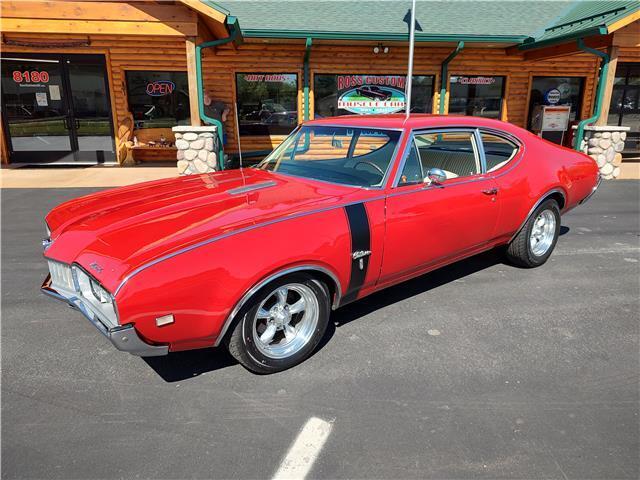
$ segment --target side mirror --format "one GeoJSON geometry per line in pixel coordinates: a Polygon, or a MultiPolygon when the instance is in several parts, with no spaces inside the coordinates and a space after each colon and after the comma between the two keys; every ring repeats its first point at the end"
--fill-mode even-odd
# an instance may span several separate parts
{"type": "Polygon", "coordinates": [[[425,183],[432,183],[436,185],[442,184],[447,178],[446,174],[443,170],[436,168],[430,168],[427,173],[427,175],[425,179],[425,183]]]}

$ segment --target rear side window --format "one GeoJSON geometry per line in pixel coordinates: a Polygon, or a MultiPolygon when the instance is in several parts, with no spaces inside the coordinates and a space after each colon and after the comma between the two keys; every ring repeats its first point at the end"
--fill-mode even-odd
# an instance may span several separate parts
{"type": "Polygon", "coordinates": [[[415,141],[423,171],[426,176],[430,168],[437,168],[444,171],[448,179],[475,175],[480,173],[480,163],[473,132],[461,131],[454,132],[432,132],[415,135],[415,141]]]}
{"type": "Polygon", "coordinates": [[[502,137],[481,131],[481,137],[486,159],[487,168],[487,172],[493,172],[501,168],[514,158],[518,150],[518,146],[512,142],[502,137]]]}

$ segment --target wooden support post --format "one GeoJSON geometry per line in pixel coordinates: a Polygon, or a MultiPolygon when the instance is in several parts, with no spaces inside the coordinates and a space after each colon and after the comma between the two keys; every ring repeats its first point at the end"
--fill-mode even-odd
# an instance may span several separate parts
{"type": "Polygon", "coordinates": [[[608,53],[610,57],[609,65],[607,73],[605,90],[604,91],[602,101],[601,112],[599,118],[596,120],[595,125],[607,125],[615,77],[618,57],[618,46],[613,46],[608,49],[608,53]]]}
{"type": "Polygon", "coordinates": [[[196,37],[187,37],[186,42],[187,70],[189,93],[190,112],[191,126],[200,126],[201,124],[199,107],[197,81],[196,56],[196,45],[195,47],[196,37]]]}

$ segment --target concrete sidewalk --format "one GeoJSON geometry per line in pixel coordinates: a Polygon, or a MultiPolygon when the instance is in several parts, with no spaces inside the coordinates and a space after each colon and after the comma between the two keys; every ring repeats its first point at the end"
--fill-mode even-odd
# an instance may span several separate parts
{"type": "Polygon", "coordinates": [[[4,168],[0,170],[0,188],[46,188],[113,187],[128,185],[141,182],[174,177],[179,175],[175,166],[123,168],[118,166],[95,166],[84,168],[4,168]]]}

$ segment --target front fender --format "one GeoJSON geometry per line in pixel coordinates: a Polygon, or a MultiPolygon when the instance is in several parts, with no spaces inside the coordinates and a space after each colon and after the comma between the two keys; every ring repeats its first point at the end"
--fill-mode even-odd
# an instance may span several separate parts
{"type": "Polygon", "coordinates": [[[133,323],[136,329],[148,342],[169,343],[171,351],[213,346],[223,337],[225,324],[234,309],[251,289],[278,271],[301,265],[318,265],[335,276],[340,287],[345,289],[349,280],[351,261],[351,243],[348,224],[342,207],[251,228],[236,234],[232,234],[151,265],[131,277],[118,292],[116,299],[122,324],[133,323]],[[175,322],[160,327],[156,326],[156,318],[170,314],[174,316],[175,322]]]}

